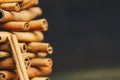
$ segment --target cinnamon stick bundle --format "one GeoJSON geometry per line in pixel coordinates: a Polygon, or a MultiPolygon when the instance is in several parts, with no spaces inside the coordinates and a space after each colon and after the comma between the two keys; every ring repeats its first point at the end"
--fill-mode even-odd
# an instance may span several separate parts
{"type": "Polygon", "coordinates": [[[34,58],[32,59],[31,60],[31,66],[35,66],[48,67],[52,67],[53,63],[52,59],[50,58],[34,58]]]}
{"type": "Polygon", "coordinates": [[[29,29],[29,24],[27,22],[23,22],[11,21],[13,22],[2,23],[0,26],[1,28],[11,31],[28,31],[29,29]]]}
{"type": "Polygon", "coordinates": [[[0,73],[0,80],[10,80],[14,79],[16,75],[14,71],[6,70],[1,70],[0,73]]]}
{"type": "Polygon", "coordinates": [[[18,41],[23,42],[31,42],[38,41],[36,42],[41,41],[45,38],[44,37],[43,33],[39,32],[34,32],[36,33],[30,32],[13,32],[16,36],[18,40],[18,41]]]}
{"type": "Polygon", "coordinates": [[[28,49],[28,51],[33,52],[45,52],[51,54],[52,54],[53,50],[53,49],[50,45],[49,43],[44,43],[36,42],[32,42],[27,45],[28,49]]]}
{"type": "Polygon", "coordinates": [[[20,10],[20,6],[19,3],[13,2],[15,3],[4,3],[0,4],[0,8],[5,10],[12,11],[19,11],[20,10]]]}
{"type": "Polygon", "coordinates": [[[33,7],[27,10],[23,10],[19,12],[9,12],[2,9],[0,9],[0,22],[14,21],[29,21],[36,17],[41,15],[42,13],[42,12],[41,8],[37,7],[33,7]]]}
{"type": "Polygon", "coordinates": [[[13,2],[22,2],[24,0],[0,0],[0,3],[4,3],[13,2]]]}
{"type": "Polygon", "coordinates": [[[0,58],[6,58],[11,56],[11,54],[7,52],[0,51],[0,58]]]}
{"type": "Polygon", "coordinates": [[[48,30],[48,23],[46,19],[44,17],[43,19],[35,20],[30,21],[29,23],[30,29],[31,31],[35,30],[46,31],[48,30]]]}

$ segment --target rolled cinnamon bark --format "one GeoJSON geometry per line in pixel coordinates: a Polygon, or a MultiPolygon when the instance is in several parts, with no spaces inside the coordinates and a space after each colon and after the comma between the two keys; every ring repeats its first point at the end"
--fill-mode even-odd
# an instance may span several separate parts
{"type": "Polygon", "coordinates": [[[52,59],[50,58],[34,58],[32,59],[31,60],[31,66],[35,66],[48,67],[52,67],[53,63],[52,59]]]}
{"type": "Polygon", "coordinates": [[[10,58],[7,58],[0,60],[0,69],[15,69],[16,68],[15,65],[14,59],[9,57],[10,58]]]}
{"type": "Polygon", "coordinates": [[[43,57],[43,58],[47,56],[47,53],[40,52],[38,53],[37,54],[38,57],[43,57]]]}
{"type": "Polygon", "coordinates": [[[28,74],[29,78],[38,77],[36,76],[41,76],[42,74],[42,72],[40,72],[40,69],[35,67],[31,67],[27,69],[28,74]]]}
{"type": "MultiPolygon", "coordinates": [[[[12,50],[9,43],[3,43],[1,44],[0,45],[0,50],[2,51],[11,52],[12,50]]],[[[22,53],[23,53],[27,51],[27,47],[25,43],[19,43],[19,47],[22,53]]]]}
{"type": "Polygon", "coordinates": [[[30,29],[31,31],[35,30],[46,31],[48,30],[48,24],[47,20],[43,18],[44,19],[34,20],[30,21],[29,23],[30,29]]]}
{"type": "Polygon", "coordinates": [[[18,41],[23,42],[31,42],[38,41],[36,42],[41,41],[42,41],[44,37],[43,36],[43,35],[39,33],[40,34],[35,33],[37,34],[30,32],[13,32],[16,36],[18,40],[18,41]],[[39,36],[39,37],[38,38],[38,36],[39,36]]]}
{"type": "Polygon", "coordinates": [[[28,31],[29,29],[29,24],[27,22],[23,22],[11,21],[13,22],[9,22],[1,24],[0,27],[1,27],[7,30],[12,31],[28,31]]]}
{"type": "Polygon", "coordinates": [[[50,80],[50,78],[46,77],[36,77],[34,78],[30,79],[32,80],[50,80]]]}
{"type": "Polygon", "coordinates": [[[11,56],[11,54],[7,52],[0,51],[0,58],[6,58],[11,56]]]}
{"type": "Polygon", "coordinates": [[[0,9],[0,22],[14,21],[29,21],[36,17],[41,15],[42,14],[42,10],[38,7],[33,7],[27,10],[23,10],[19,12],[9,12],[2,9],[0,9]]]}
{"type": "Polygon", "coordinates": [[[13,2],[22,2],[24,0],[0,0],[0,3],[4,3],[13,2]]]}
{"type": "Polygon", "coordinates": [[[21,10],[26,9],[27,9],[36,5],[39,3],[39,0],[33,0],[31,1],[32,0],[29,1],[25,4],[21,6],[21,10]]]}
{"type": "Polygon", "coordinates": [[[14,79],[16,75],[14,71],[9,71],[11,70],[7,71],[9,70],[3,70],[1,71],[0,72],[0,80],[10,80],[14,79]]]}
{"type": "Polygon", "coordinates": [[[52,54],[53,50],[53,49],[50,45],[49,43],[44,43],[36,42],[32,42],[27,45],[28,49],[28,51],[33,52],[45,52],[51,54],[52,54]]]}
{"type": "Polygon", "coordinates": [[[2,43],[7,41],[7,37],[11,35],[11,33],[10,32],[6,32],[0,31],[0,43],[2,43]]]}
{"type": "Polygon", "coordinates": [[[12,11],[19,11],[20,9],[20,7],[19,3],[2,3],[1,5],[0,3],[0,8],[5,10],[12,11]]]}

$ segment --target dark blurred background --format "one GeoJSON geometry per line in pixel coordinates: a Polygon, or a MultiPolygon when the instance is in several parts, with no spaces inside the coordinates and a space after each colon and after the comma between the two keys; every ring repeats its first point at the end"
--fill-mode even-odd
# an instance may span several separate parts
{"type": "Polygon", "coordinates": [[[51,76],[52,80],[120,80],[120,66],[119,68],[120,62],[120,4],[119,0],[44,0],[40,0],[40,6],[43,10],[44,14],[40,17],[44,17],[48,20],[49,24],[49,30],[43,34],[45,34],[45,40],[46,42],[50,42],[54,49],[54,52],[52,56],[53,60],[54,60],[53,73],[51,76]]]}

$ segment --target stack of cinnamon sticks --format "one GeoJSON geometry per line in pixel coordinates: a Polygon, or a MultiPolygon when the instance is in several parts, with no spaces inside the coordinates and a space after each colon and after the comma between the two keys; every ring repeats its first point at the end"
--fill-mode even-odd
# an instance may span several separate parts
{"type": "Polygon", "coordinates": [[[39,7],[35,7],[38,5],[39,1],[40,0],[0,0],[0,80],[49,80],[48,76],[47,78],[46,76],[50,74],[52,71],[52,67],[53,63],[52,59],[47,57],[47,55],[52,54],[53,50],[52,46],[48,43],[44,42],[44,36],[43,32],[47,31],[48,29],[48,23],[46,19],[44,18],[35,20],[36,17],[42,15],[42,9],[39,7]]]}

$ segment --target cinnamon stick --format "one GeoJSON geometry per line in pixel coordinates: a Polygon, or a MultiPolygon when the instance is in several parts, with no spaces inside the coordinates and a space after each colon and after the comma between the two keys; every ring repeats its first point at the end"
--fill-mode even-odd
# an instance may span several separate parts
{"type": "Polygon", "coordinates": [[[50,45],[49,43],[44,43],[36,42],[32,42],[27,45],[28,49],[28,51],[33,52],[45,52],[51,54],[52,54],[53,50],[53,49],[50,45]]]}
{"type": "Polygon", "coordinates": [[[19,11],[20,9],[20,7],[19,3],[2,3],[1,5],[0,3],[0,8],[5,10],[12,11],[19,11]]]}
{"type": "Polygon", "coordinates": [[[13,22],[2,23],[0,26],[1,27],[7,30],[12,31],[28,31],[29,29],[29,24],[27,22],[23,22],[11,21],[13,22]]]}
{"type": "Polygon", "coordinates": [[[9,12],[2,9],[0,9],[0,22],[14,21],[25,21],[23,22],[29,21],[36,17],[41,15],[42,13],[42,12],[41,8],[37,7],[31,7],[33,8],[29,8],[28,10],[23,10],[19,12],[9,12]]]}
{"type": "Polygon", "coordinates": [[[35,20],[30,21],[29,23],[30,29],[31,31],[35,30],[46,31],[48,30],[48,23],[46,19],[44,17],[43,19],[35,20]]]}
{"type": "MultiPolygon", "coordinates": [[[[11,41],[12,41],[11,45],[13,45],[15,47],[11,49],[15,49],[16,52],[14,54],[16,53],[16,56],[14,55],[14,57],[17,57],[20,68],[19,68],[21,71],[23,75],[24,80],[29,80],[29,79],[26,68],[25,68],[25,64],[23,59],[23,56],[19,48],[19,45],[17,39],[15,35],[13,35],[11,36],[11,41]],[[12,43],[14,43],[12,44],[12,43]]],[[[14,50],[13,51],[14,51],[14,50]]]]}
{"type": "Polygon", "coordinates": [[[51,58],[34,58],[32,59],[31,60],[31,66],[37,66],[46,67],[50,67],[54,64],[53,63],[51,58]]]}
{"type": "Polygon", "coordinates": [[[19,12],[10,12],[13,14],[14,20],[19,21],[29,21],[36,17],[41,15],[42,13],[42,12],[41,8],[37,7],[33,7],[31,8],[27,9],[29,10],[23,10],[19,12]]]}
{"type": "Polygon", "coordinates": [[[30,79],[32,80],[50,80],[50,78],[46,77],[36,77],[34,78],[30,79]]]}
{"type": "Polygon", "coordinates": [[[36,42],[41,41],[42,41],[44,37],[42,33],[38,32],[40,33],[36,32],[38,33],[28,32],[13,32],[16,36],[18,40],[18,41],[23,42],[31,42],[38,41],[36,42]]]}
{"type": "Polygon", "coordinates": [[[13,54],[13,57],[15,61],[16,65],[16,66],[20,80],[25,80],[23,74],[21,70],[21,67],[19,66],[20,64],[18,59],[17,52],[15,48],[15,44],[14,46],[11,36],[8,36],[8,40],[10,44],[13,54]]]}

